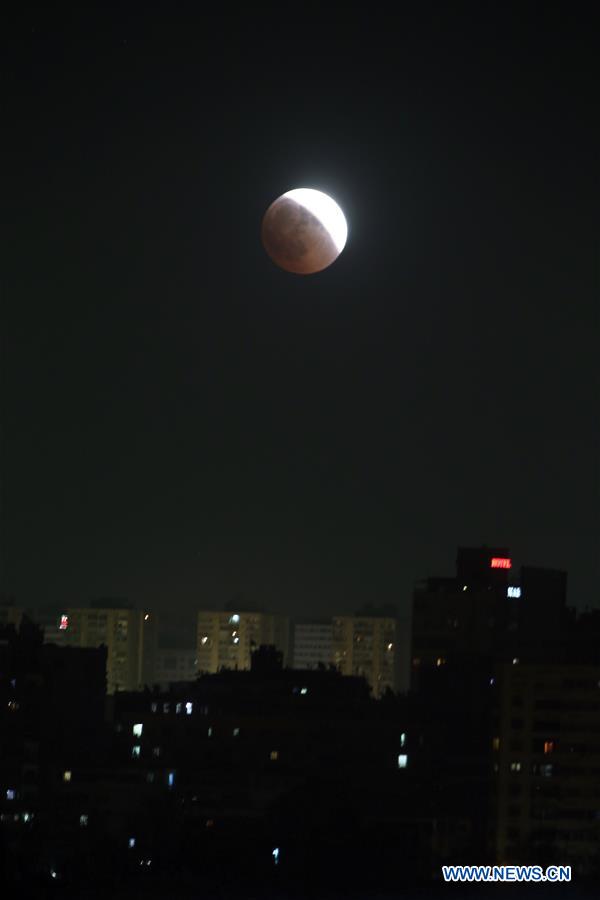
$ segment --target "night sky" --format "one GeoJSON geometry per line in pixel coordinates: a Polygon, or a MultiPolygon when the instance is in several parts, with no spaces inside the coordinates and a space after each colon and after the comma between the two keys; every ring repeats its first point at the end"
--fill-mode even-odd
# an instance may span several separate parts
{"type": "Polygon", "coordinates": [[[279,612],[331,615],[367,601],[409,607],[413,582],[427,575],[452,574],[457,545],[510,546],[516,562],[569,570],[569,602],[582,607],[600,603],[600,519],[598,413],[598,153],[595,32],[582,4],[405,4],[386,18],[380,4],[247,6],[203,14],[200,3],[51,8],[22,5],[5,28],[4,194],[7,229],[4,243],[2,337],[2,590],[22,605],[85,604],[97,596],[119,596],[167,611],[221,605],[236,596],[279,612]],[[338,262],[321,274],[303,278],[276,269],[259,242],[264,209],[282,192],[301,186],[325,190],[341,204],[349,223],[349,242],[338,262]]]}

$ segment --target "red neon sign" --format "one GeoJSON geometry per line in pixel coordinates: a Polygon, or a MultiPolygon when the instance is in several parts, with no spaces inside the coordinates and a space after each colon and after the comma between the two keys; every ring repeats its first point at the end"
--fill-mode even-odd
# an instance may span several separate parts
{"type": "Polygon", "coordinates": [[[68,627],[68,616],[66,615],[61,615],[60,625],[59,626],[59,630],[66,630],[68,627]]]}
{"type": "Polygon", "coordinates": [[[506,569],[511,569],[512,565],[510,558],[491,558],[491,568],[506,569]]]}

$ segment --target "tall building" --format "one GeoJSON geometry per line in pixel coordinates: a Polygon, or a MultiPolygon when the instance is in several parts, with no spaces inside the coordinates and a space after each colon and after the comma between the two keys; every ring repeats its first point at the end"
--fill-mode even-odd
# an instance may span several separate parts
{"type": "Polygon", "coordinates": [[[423,667],[444,665],[450,656],[473,654],[494,657],[498,656],[503,648],[508,656],[514,644],[511,623],[516,625],[520,589],[513,587],[512,561],[506,548],[459,548],[456,563],[456,577],[429,578],[417,584],[413,596],[411,653],[412,659],[411,684],[416,687],[423,667]]]}
{"type": "Polygon", "coordinates": [[[282,652],[284,665],[289,661],[289,618],[256,611],[228,611],[199,611],[197,619],[197,649],[198,671],[206,673],[215,673],[224,668],[242,670],[251,670],[251,653],[262,645],[272,645],[282,652]]]}
{"type": "Polygon", "coordinates": [[[152,635],[154,624],[150,613],[136,610],[124,601],[111,601],[104,600],[96,602],[89,608],[70,608],[61,614],[59,628],[64,634],[64,646],[97,647],[105,645],[107,649],[107,690],[109,694],[125,690],[130,691],[140,689],[145,682],[144,657],[144,647],[148,645],[146,632],[152,635]]]}
{"type": "Polygon", "coordinates": [[[505,589],[511,580],[513,565],[509,550],[505,548],[489,548],[485,545],[478,548],[458,548],[456,562],[456,577],[461,586],[467,585],[470,590],[505,589]]]}
{"type": "Polygon", "coordinates": [[[450,658],[473,656],[485,657],[489,662],[518,660],[522,662],[563,661],[567,658],[567,637],[572,636],[575,626],[575,613],[566,607],[566,572],[523,566],[520,573],[515,573],[508,549],[481,548],[458,550],[457,573],[454,578],[430,578],[417,584],[413,596],[411,685],[418,689],[421,673],[428,667],[444,665],[450,658]]]}
{"type": "MultiPolygon", "coordinates": [[[[106,682],[106,649],[65,648],[43,644],[43,630],[24,616],[18,630],[11,624],[0,627],[0,734],[2,738],[0,757],[0,826],[4,831],[6,820],[27,822],[33,809],[37,814],[57,780],[57,775],[69,769],[73,761],[89,760],[103,743],[106,682]]],[[[45,806],[54,831],[57,811],[54,802],[45,806]]],[[[46,811],[39,818],[45,820],[46,811]]]]}
{"type": "Polygon", "coordinates": [[[405,687],[401,682],[403,637],[398,619],[390,615],[372,615],[339,616],[333,618],[332,643],[333,662],[342,674],[347,675],[364,677],[370,686],[375,698],[381,697],[388,688],[395,692],[405,687]]]}
{"type": "Polygon", "coordinates": [[[317,621],[299,621],[294,623],[293,632],[293,669],[315,669],[323,665],[328,666],[333,663],[333,651],[332,647],[333,627],[331,619],[325,619],[317,621]]]}
{"type": "Polygon", "coordinates": [[[576,664],[505,664],[497,670],[495,692],[496,733],[492,740],[495,780],[491,841],[496,859],[512,863],[535,862],[546,865],[558,861],[572,866],[576,874],[597,876],[600,871],[600,765],[599,702],[600,666],[583,662],[576,664]]]}

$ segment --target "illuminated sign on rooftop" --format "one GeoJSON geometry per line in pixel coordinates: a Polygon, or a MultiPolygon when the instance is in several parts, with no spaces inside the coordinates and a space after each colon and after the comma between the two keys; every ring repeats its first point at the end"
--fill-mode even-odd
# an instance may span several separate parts
{"type": "Polygon", "coordinates": [[[510,558],[495,558],[497,557],[491,559],[491,568],[500,569],[511,569],[512,565],[510,558]]]}
{"type": "Polygon", "coordinates": [[[521,598],[521,588],[517,586],[509,586],[507,589],[507,598],[521,598]]]}

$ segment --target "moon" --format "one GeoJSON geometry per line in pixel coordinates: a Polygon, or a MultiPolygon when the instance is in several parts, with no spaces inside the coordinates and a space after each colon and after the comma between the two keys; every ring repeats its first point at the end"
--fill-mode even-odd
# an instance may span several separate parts
{"type": "Polygon", "coordinates": [[[341,209],[331,197],[317,190],[306,188],[300,188],[289,191],[278,198],[267,209],[262,222],[261,235],[263,246],[273,262],[286,271],[302,275],[312,274],[321,271],[331,265],[344,249],[348,232],[346,220],[341,209]]]}

